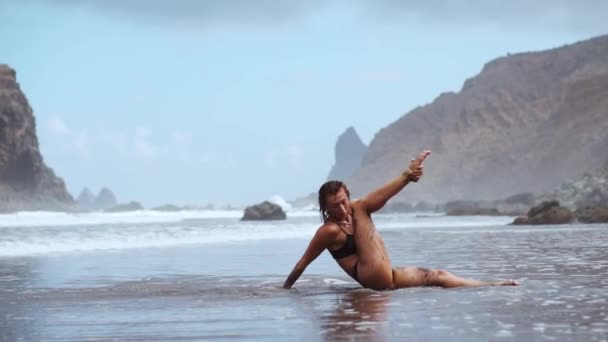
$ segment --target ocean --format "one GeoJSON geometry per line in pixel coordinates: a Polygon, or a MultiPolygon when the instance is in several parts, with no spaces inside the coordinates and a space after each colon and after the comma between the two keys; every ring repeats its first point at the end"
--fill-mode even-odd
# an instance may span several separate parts
{"type": "Polygon", "coordinates": [[[290,291],[280,287],[321,223],[315,211],[289,211],[287,221],[267,222],[241,222],[242,211],[198,211],[166,212],[140,211],[125,213],[99,213],[75,214],[36,212],[0,215],[0,341],[139,341],[210,340],[267,341],[401,341],[405,340],[498,341],[607,341],[608,334],[608,225],[509,226],[512,217],[452,217],[435,214],[382,214],[373,216],[376,226],[384,239],[394,266],[420,266],[445,269],[459,276],[487,280],[514,278],[523,283],[517,287],[453,288],[412,288],[380,292],[363,289],[343,272],[326,251],[313,262],[290,291]]]}

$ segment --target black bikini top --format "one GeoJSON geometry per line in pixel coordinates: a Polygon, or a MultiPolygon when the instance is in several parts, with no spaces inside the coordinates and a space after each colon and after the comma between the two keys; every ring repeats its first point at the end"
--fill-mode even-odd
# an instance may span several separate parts
{"type": "MultiPolygon", "coordinates": [[[[342,247],[334,251],[329,250],[334,259],[341,259],[357,253],[357,250],[354,236],[353,234],[349,234],[341,228],[343,230],[347,237],[346,241],[342,247]]],[[[351,207],[350,215],[354,222],[354,209],[351,207]]]]}
{"type": "Polygon", "coordinates": [[[347,257],[351,255],[356,254],[357,251],[356,246],[354,235],[350,234],[345,234],[347,235],[347,237],[346,241],[342,247],[337,250],[333,251],[331,249],[330,252],[334,259],[341,259],[347,257]]]}

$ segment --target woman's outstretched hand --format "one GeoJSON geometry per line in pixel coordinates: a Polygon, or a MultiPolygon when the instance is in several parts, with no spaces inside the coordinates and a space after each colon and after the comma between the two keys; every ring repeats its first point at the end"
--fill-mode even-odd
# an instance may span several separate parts
{"type": "Polygon", "coordinates": [[[407,171],[408,175],[408,179],[412,182],[417,182],[423,174],[424,167],[423,162],[428,155],[432,152],[429,150],[425,150],[420,153],[417,157],[412,159],[409,166],[407,171]]]}

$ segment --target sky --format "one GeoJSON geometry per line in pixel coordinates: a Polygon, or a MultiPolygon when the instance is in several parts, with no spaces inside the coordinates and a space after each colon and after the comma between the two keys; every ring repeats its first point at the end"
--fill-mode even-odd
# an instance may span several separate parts
{"type": "Polygon", "coordinates": [[[64,181],[75,198],[85,186],[97,193],[103,185],[112,189],[120,202],[136,200],[149,207],[169,203],[181,205],[251,205],[278,195],[288,200],[315,192],[325,180],[334,162],[334,147],[337,137],[352,125],[367,145],[380,130],[416,107],[431,102],[442,92],[459,90],[466,79],[475,76],[489,60],[511,53],[541,50],[556,47],[608,33],[608,1],[482,1],[312,0],[308,1],[250,0],[1,0],[0,5],[0,64],[7,64],[16,70],[19,83],[33,109],[43,159],[64,181]]]}

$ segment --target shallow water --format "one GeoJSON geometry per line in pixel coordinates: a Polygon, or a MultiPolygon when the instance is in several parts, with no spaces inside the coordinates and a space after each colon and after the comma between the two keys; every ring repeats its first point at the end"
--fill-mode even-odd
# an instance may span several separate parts
{"type": "Polygon", "coordinates": [[[323,253],[307,270],[292,290],[282,290],[280,285],[302,253],[318,224],[318,217],[302,215],[280,223],[253,224],[240,222],[237,217],[204,217],[194,219],[176,218],[159,222],[86,222],[37,226],[25,221],[0,228],[0,340],[21,340],[286,340],[441,340],[468,341],[506,340],[606,341],[608,337],[608,225],[583,225],[528,227],[504,226],[508,218],[483,218],[418,217],[409,215],[380,215],[375,219],[395,266],[411,265],[445,269],[461,276],[484,279],[516,278],[524,281],[520,287],[463,288],[457,289],[415,288],[386,292],[363,290],[343,273],[327,253],[323,253]]]}

